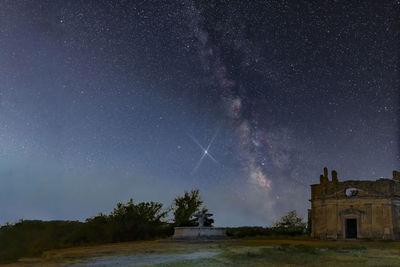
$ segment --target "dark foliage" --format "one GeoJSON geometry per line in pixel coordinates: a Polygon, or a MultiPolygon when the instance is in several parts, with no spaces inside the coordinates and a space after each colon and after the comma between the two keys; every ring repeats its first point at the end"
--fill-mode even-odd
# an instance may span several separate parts
{"type": "Polygon", "coordinates": [[[63,248],[81,245],[149,239],[165,237],[173,234],[173,226],[161,220],[167,216],[167,211],[162,211],[162,203],[149,202],[134,204],[132,199],[125,204],[118,203],[116,208],[108,215],[100,213],[99,215],[89,218],[85,222],[71,221],[51,221],[29,220],[22,220],[14,224],[6,224],[0,228],[0,261],[4,262],[16,260],[23,256],[35,256],[39,255],[46,250],[58,248],[63,248]]]}
{"type": "Polygon", "coordinates": [[[80,228],[84,224],[76,221],[51,221],[27,220],[26,221],[20,220],[18,223],[5,225],[0,228],[0,261],[10,261],[15,260],[22,256],[33,256],[40,255],[42,251],[52,249],[65,247],[73,245],[66,240],[66,239],[70,234],[80,228]]]}
{"type": "Polygon", "coordinates": [[[227,235],[234,238],[253,237],[257,236],[270,237],[281,237],[294,236],[305,235],[307,232],[307,224],[303,222],[302,218],[297,215],[296,211],[291,211],[285,215],[271,227],[247,227],[227,228],[227,235]]]}
{"type": "Polygon", "coordinates": [[[274,224],[273,229],[277,232],[288,235],[297,235],[306,234],[307,230],[307,225],[308,224],[303,221],[302,217],[298,216],[295,210],[292,210],[285,215],[281,217],[281,219],[274,224]]]}
{"type": "MultiPolygon", "coordinates": [[[[201,207],[203,203],[198,189],[196,189],[189,192],[186,190],[183,196],[177,196],[174,200],[173,204],[174,214],[174,225],[179,227],[184,226],[198,226],[198,222],[196,218],[192,217],[193,214],[198,213],[208,213],[207,207],[201,207]]],[[[206,226],[211,226],[214,220],[210,218],[206,218],[204,224],[206,226]]]]}
{"type": "Polygon", "coordinates": [[[230,237],[235,238],[256,237],[261,237],[280,238],[284,238],[298,236],[305,236],[303,233],[295,232],[282,231],[273,227],[265,227],[250,226],[246,227],[236,227],[228,228],[227,231],[227,235],[230,237]]]}
{"type": "Polygon", "coordinates": [[[228,228],[227,231],[227,235],[234,238],[252,237],[257,236],[271,236],[272,234],[272,230],[271,228],[263,227],[256,227],[247,226],[243,227],[236,227],[228,228]]]}

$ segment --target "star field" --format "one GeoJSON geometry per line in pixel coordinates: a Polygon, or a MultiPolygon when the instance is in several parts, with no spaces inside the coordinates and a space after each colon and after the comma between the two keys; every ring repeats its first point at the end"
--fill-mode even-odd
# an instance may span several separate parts
{"type": "Polygon", "coordinates": [[[159,201],[168,206],[174,197],[188,189],[199,188],[209,210],[215,214],[216,225],[268,225],[289,210],[296,209],[305,216],[309,203],[309,185],[319,181],[319,174],[324,166],[338,171],[339,179],[374,179],[391,176],[392,170],[400,168],[399,141],[399,75],[398,71],[399,1],[351,3],[347,1],[192,1],[5,1],[0,2],[0,128],[0,223],[25,219],[83,219],[100,211],[107,212],[119,201],[126,201],[132,197],[137,201],[159,201]]]}

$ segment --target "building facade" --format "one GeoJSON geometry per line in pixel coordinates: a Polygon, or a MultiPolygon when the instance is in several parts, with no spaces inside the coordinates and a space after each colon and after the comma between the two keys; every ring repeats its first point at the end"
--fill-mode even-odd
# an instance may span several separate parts
{"type": "Polygon", "coordinates": [[[400,240],[400,172],[394,171],[392,179],[381,178],[375,181],[363,181],[351,180],[339,182],[336,171],[332,171],[332,177],[329,181],[327,168],[324,168],[324,174],[320,176],[320,183],[311,185],[311,208],[308,215],[311,226],[311,233],[312,237],[327,239],[385,239],[400,240]]]}

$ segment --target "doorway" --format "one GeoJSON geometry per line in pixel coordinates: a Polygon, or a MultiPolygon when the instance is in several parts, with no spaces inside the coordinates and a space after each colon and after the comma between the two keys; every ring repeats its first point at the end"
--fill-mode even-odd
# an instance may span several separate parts
{"type": "Polygon", "coordinates": [[[357,238],[357,219],[346,219],[346,238],[351,238],[353,239],[357,238]]]}

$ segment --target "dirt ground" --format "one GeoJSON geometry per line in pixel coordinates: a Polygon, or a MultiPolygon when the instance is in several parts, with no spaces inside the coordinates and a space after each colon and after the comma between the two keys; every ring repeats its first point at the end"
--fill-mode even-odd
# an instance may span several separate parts
{"type": "Polygon", "coordinates": [[[384,241],[380,242],[364,241],[324,241],[307,239],[301,240],[276,240],[257,238],[250,239],[188,242],[167,240],[132,242],[112,244],[47,251],[40,258],[24,258],[17,263],[4,265],[8,266],[120,266],[300,266],[396,266],[400,266],[400,242],[384,241]]]}

